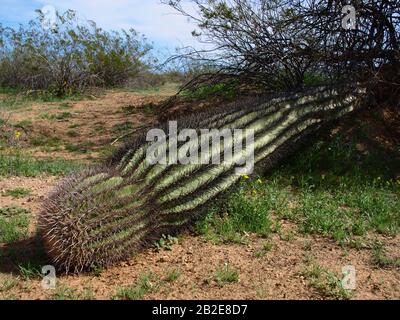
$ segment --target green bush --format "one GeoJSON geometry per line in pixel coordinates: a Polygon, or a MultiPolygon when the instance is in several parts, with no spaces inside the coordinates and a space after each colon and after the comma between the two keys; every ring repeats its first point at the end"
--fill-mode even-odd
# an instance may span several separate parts
{"type": "Polygon", "coordinates": [[[133,29],[119,32],[114,31],[108,32],[100,28],[93,22],[83,24],[78,22],[76,12],[69,10],[61,14],[56,12],[57,22],[47,27],[45,17],[39,9],[38,16],[25,27],[21,25],[18,29],[6,28],[0,24],[0,87],[28,90],[34,91],[37,95],[43,95],[43,92],[52,96],[61,96],[81,92],[89,86],[113,86],[121,84],[138,74],[145,66],[142,59],[151,48],[139,34],[133,29]]]}

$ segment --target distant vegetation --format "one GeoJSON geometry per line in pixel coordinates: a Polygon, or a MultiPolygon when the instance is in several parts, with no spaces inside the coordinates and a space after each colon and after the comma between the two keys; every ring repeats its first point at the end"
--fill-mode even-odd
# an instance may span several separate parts
{"type": "Polygon", "coordinates": [[[38,10],[37,18],[29,22],[27,26],[22,25],[18,28],[3,27],[0,23],[0,87],[10,88],[14,90],[29,90],[33,93],[40,94],[49,94],[55,96],[63,96],[81,92],[92,86],[99,86],[110,87],[123,84],[148,68],[145,58],[151,47],[134,29],[108,32],[98,27],[95,22],[79,23],[75,11],[69,10],[62,14],[57,13],[57,20],[53,23],[49,24],[42,12],[38,10]]]}

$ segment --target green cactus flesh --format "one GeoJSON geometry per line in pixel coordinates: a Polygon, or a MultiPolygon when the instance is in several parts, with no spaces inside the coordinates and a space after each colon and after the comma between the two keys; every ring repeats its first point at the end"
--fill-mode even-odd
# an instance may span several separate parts
{"type": "MultiPolygon", "coordinates": [[[[241,176],[235,173],[235,163],[207,164],[212,157],[223,151],[213,145],[205,155],[204,163],[174,164],[159,164],[151,165],[146,159],[146,151],[150,144],[145,138],[146,133],[142,132],[135,141],[120,149],[112,159],[102,166],[77,173],[65,179],[48,198],[39,219],[40,232],[50,257],[57,266],[67,272],[79,272],[94,266],[107,266],[126,259],[159,238],[161,234],[175,232],[205,213],[209,204],[219,199],[230,189],[236,185],[241,176]]],[[[358,94],[354,90],[346,93],[330,88],[319,88],[305,93],[296,93],[272,97],[262,100],[254,100],[228,107],[222,108],[177,120],[179,128],[192,128],[198,132],[202,129],[254,129],[254,162],[256,170],[269,169],[280,159],[296,149],[304,138],[330,122],[354,110],[358,104],[358,94]]],[[[245,142],[244,135],[225,141],[225,145],[245,142]]],[[[167,135],[165,142],[170,142],[167,135]]]]}

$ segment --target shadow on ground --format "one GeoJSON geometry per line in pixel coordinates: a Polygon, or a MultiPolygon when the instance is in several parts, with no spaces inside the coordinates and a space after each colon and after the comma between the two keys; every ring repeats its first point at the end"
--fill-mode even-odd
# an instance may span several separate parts
{"type": "Polygon", "coordinates": [[[2,245],[0,248],[0,272],[4,273],[17,274],[21,273],[21,269],[25,270],[26,272],[41,273],[41,268],[49,263],[49,259],[44,249],[43,244],[39,235],[35,235],[31,237],[11,243],[2,245]]]}

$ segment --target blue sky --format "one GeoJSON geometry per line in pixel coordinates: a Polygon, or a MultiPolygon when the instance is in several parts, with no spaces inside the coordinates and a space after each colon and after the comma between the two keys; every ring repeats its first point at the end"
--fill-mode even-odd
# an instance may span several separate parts
{"type": "MultiPolygon", "coordinates": [[[[69,9],[73,9],[77,11],[82,19],[87,19],[95,21],[100,26],[105,29],[127,29],[131,27],[145,35],[154,44],[156,49],[168,49],[172,50],[178,46],[186,46],[190,45],[198,47],[196,40],[192,38],[191,33],[195,26],[184,17],[177,15],[172,8],[164,4],[160,4],[160,0],[49,0],[45,1],[39,0],[0,0],[0,22],[5,25],[15,26],[21,23],[25,23],[35,16],[34,9],[40,9],[47,5],[54,6],[57,10],[62,11],[69,9]]],[[[192,8],[186,7],[192,12],[192,8]]]]}

